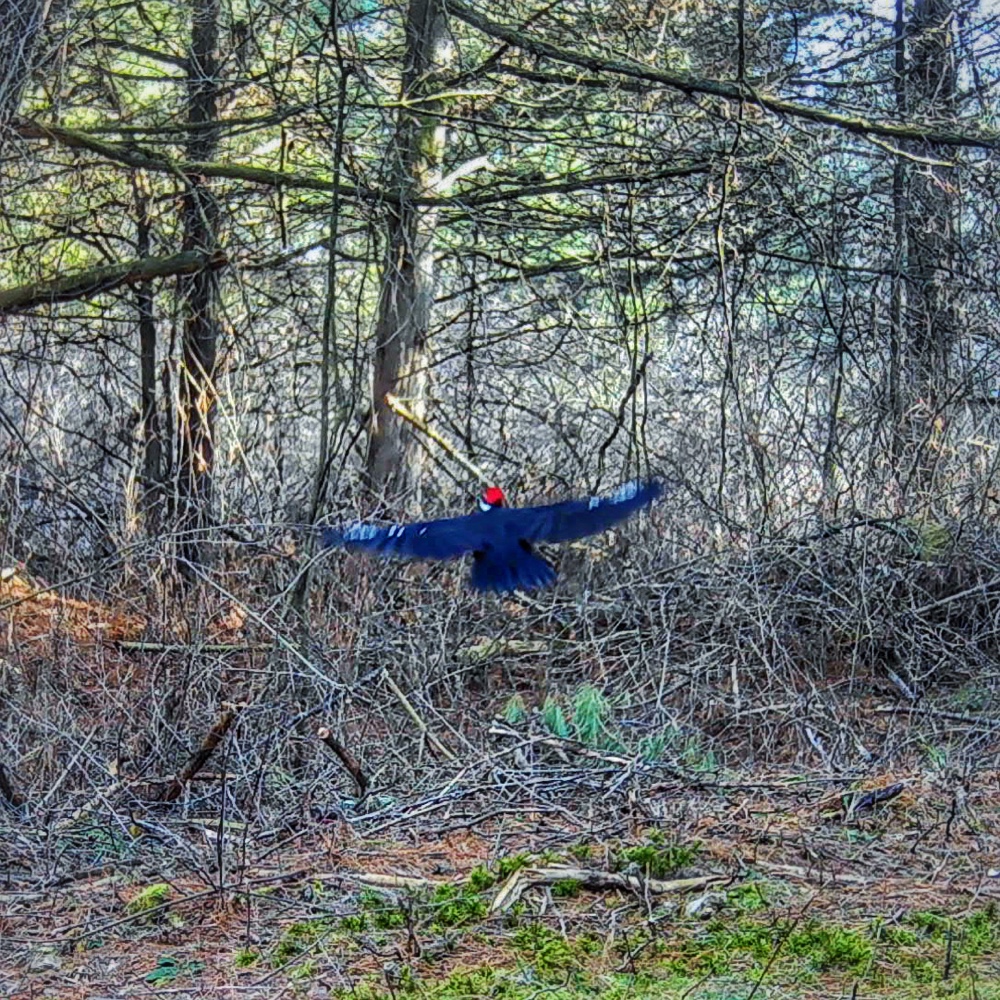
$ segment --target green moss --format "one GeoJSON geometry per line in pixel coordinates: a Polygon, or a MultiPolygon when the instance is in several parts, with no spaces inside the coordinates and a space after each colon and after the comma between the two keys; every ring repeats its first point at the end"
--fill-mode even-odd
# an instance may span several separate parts
{"type": "Polygon", "coordinates": [[[582,880],[572,879],[567,879],[556,883],[551,887],[552,896],[555,897],[571,898],[579,895],[583,885],[582,880]]]}
{"type": "Polygon", "coordinates": [[[541,924],[533,923],[516,930],[513,941],[515,950],[527,956],[539,978],[550,981],[564,977],[569,972],[580,971],[580,960],[575,952],[575,947],[563,936],[541,924]]]}
{"type": "Polygon", "coordinates": [[[470,969],[457,969],[443,982],[428,986],[423,993],[433,1000],[470,1000],[470,998],[492,998],[492,1000],[518,1000],[526,996],[524,985],[517,982],[509,971],[497,970],[491,967],[481,967],[470,969]]]}
{"type": "Polygon", "coordinates": [[[308,959],[298,963],[290,970],[289,974],[292,979],[301,981],[313,978],[318,972],[316,961],[308,959]]]}
{"type": "MultiPolygon", "coordinates": [[[[408,968],[388,985],[379,974],[356,984],[343,1000],[472,1000],[533,1000],[542,991],[553,1000],[670,1000],[726,1000],[743,995],[766,972],[767,989],[792,988],[791,997],[849,995],[852,988],[870,1000],[1000,1000],[994,956],[1000,949],[1000,920],[992,905],[965,917],[951,917],[936,911],[916,911],[901,922],[874,921],[867,927],[845,926],[815,917],[808,920],[768,919],[782,897],[782,885],[752,881],[730,889],[727,911],[706,921],[677,918],[676,907],[661,921],[647,922],[634,910],[635,919],[622,924],[613,944],[618,956],[602,956],[608,945],[603,934],[566,934],[540,922],[506,914],[502,939],[497,936],[497,926],[476,927],[487,913],[487,890],[533,859],[518,854],[496,863],[491,870],[478,867],[464,884],[442,886],[414,901],[412,917],[421,940],[443,933],[465,946],[506,944],[506,957],[483,968],[459,968],[445,978],[430,961],[414,965],[424,978],[418,979],[408,968]],[[631,975],[596,971],[609,965],[630,970],[631,975]],[[952,951],[949,978],[944,979],[950,937],[952,951]]],[[[296,969],[315,956],[317,968],[322,966],[318,937],[330,929],[330,921],[316,920],[289,926],[274,951],[274,964],[297,956],[296,969]]],[[[654,832],[637,848],[651,853],[637,856],[633,847],[620,852],[629,863],[678,864],[677,850],[693,858],[698,846],[673,844],[663,833],[654,832]]],[[[374,913],[387,910],[385,899],[375,892],[364,896],[358,911],[371,922],[374,913]]],[[[554,895],[578,890],[573,882],[553,889],[554,895]]],[[[386,944],[400,943],[400,934],[385,934],[386,944]]],[[[397,904],[388,910],[406,916],[397,904]]]]}
{"type": "Polygon", "coordinates": [[[816,972],[840,970],[857,974],[864,972],[871,964],[874,954],[873,944],[866,935],[858,931],[823,925],[814,920],[792,930],[784,943],[783,949],[786,953],[805,959],[816,972]]]}
{"type": "Polygon", "coordinates": [[[762,883],[758,881],[748,881],[729,890],[726,895],[728,902],[744,913],[758,913],[769,909],[771,905],[762,883]]]}
{"type": "Polygon", "coordinates": [[[128,903],[126,909],[129,914],[141,914],[161,906],[169,900],[172,888],[166,883],[154,883],[140,890],[128,903]]]}
{"type": "Polygon", "coordinates": [[[998,944],[998,932],[1000,925],[998,918],[996,903],[990,902],[984,909],[970,915],[962,921],[960,940],[961,951],[969,955],[979,955],[995,952],[998,944]]]}
{"type": "Polygon", "coordinates": [[[782,933],[781,924],[767,925],[746,921],[733,925],[727,920],[718,918],[709,923],[708,942],[721,953],[728,954],[742,953],[751,956],[756,963],[762,964],[769,959],[782,933]]]}
{"type": "Polygon", "coordinates": [[[943,939],[949,925],[949,918],[935,911],[915,911],[907,916],[907,922],[912,926],[923,932],[924,936],[936,939],[943,939]]]}
{"type": "Polygon", "coordinates": [[[259,953],[251,949],[238,949],[234,955],[234,965],[238,968],[251,968],[259,962],[261,957],[259,953]]]}
{"type": "Polygon", "coordinates": [[[502,880],[508,877],[516,871],[529,866],[533,860],[530,854],[524,852],[505,858],[499,859],[496,863],[496,870],[498,879],[502,880]]]}
{"type": "Polygon", "coordinates": [[[870,924],[869,933],[874,943],[895,947],[908,947],[916,945],[919,940],[918,934],[913,930],[897,925],[887,925],[881,919],[877,919],[870,924]]]}
{"type": "Polygon", "coordinates": [[[271,953],[270,964],[275,968],[283,966],[293,959],[312,950],[320,939],[333,935],[334,925],[329,917],[310,920],[298,921],[286,927],[271,953]]]}
{"type": "Polygon", "coordinates": [[[374,889],[366,888],[360,894],[358,900],[358,912],[341,918],[339,925],[342,930],[353,933],[372,929],[387,930],[406,926],[406,913],[395,901],[393,897],[381,893],[374,889]]]}
{"type": "MultiPolygon", "coordinates": [[[[474,892],[483,892],[488,890],[494,886],[499,878],[505,877],[505,874],[495,874],[491,872],[484,866],[477,866],[470,873],[467,880],[465,888],[469,891],[474,892]]],[[[501,869],[502,865],[498,865],[498,873],[501,869]]]]}
{"type": "Polygon", "coordinates": [[[915,983],[927,985],[937,983],[941,978],[940,968],[933,961],[922,954],[904,956],[903,963],[908,978],[915,983]]]}
{"type": "Polygon", "coordinates": [[[482,919],[488,911],[487,903],[471,885],[462,886],[446,885],[438,887],[434,892],[430,903],[434,914],[434,921],[431,926],[434,930],[465,925],[482,919]]]}
{"type": "Polygon", "coordinates": [[[621,848],[615,853],[614,864],[617,871],[633,864],[638,866],[646,877],[661,879],[667,879],[674,876],[681,870],[692,864],[699,854],[701,845],[696,841],[686,844],[678,842],[668,842],[659,831],[651,831],[643,844],[621,848]]]}

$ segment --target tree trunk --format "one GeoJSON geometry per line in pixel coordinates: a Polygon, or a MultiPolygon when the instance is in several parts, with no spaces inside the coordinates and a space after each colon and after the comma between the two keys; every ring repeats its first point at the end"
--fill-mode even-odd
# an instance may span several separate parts
{"type": "MultiPolygon", "coordinates": [[[[952,177],[955,169],[944,162],[954,157],[954,152],[927,142],[910,148],[922,161],[908,161],[909,182],[905,213],[906,289],[902,315],[905,333],[901,375],[903,402],[904,494],[926,495],[932,486],[943,407],[947,397],[951,350],[957,333],[951,286],[955,253],[955,189],[952,177]]],[[[917,0],[911,19],[910,55],[906,80],[906,105],[909,115],[951,123],[954,113],[957,82],[952,0],[917,0]]]]}
{"type": "MultiPolygon", "coordinates": [[[[183,566],[203,562],[202,534],[211,521],[212,481],[214,461],[214,419],[217,401],[215,374],[217,347],[217,282],[214,270],[208,267],[180,280],[184,312],[182,357],[179,387],[180,406],[178,440],[178,517],[182,540],[179,550],[183,566]]],[[[219,0],[196,0],[193,10],[188,85],[188,123],[192,128],[186,148],[187,159],[197,161],[211,160],[216,153],[218,130],[210,124],[218,120],[218,36],[219,0]]],[[[205,178],[189,175],[183,201],[184,249],[213,253],[217,247],[218,209],[205,178]]]]}
{"type": "MultiPolygon", "coordinates": [[[[152,536],[159,532],[163,487],[163,444],[157,394],[157,330],[155,317],[153,283],[149,278],[138,283],[135,294],[138,319],[140,351],[140,424],[143,453],[141,484],[141,507],[145,515],[147,535],[152,536]]],[[[150,256],[152,223],[149,214],[149,195],[141,176],[133,176],[133,186],[137,216],[137,248],[141,258],[150,256]]]]}
{"type": "Polygon", "coordinates": [[[385,399],[390,393],[403,399],[410,410],[423,417],[426,387],[425,359],[434,289],[433,241],[438,213],[415,203],[419,197],[433,190],[438,180],[446,130],[436,113],[437,103],[427,99],[436,90],[435,74],[447,64],[451,52],[441,0],[411,0],[406,28],[405,65],[395,141],[392,147],[395,203],[389,209],[385,256],[376,324],[372,406],[366,469],[370,487],[382,498],[407,492],[419,478],[421,452],[410,427],[393,414],[385,399]]]}

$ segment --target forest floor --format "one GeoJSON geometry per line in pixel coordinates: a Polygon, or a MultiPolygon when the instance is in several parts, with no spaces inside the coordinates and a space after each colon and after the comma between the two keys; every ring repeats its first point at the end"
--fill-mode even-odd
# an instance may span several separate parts
{"type": "MultiPolygon", "coordinates": [[[[797,767],[643,765],[641,755],[604,751],[538,730],[495,722],[496,705],[485,695],[468,713],[483,723],[444,757],[415,759],[416,734],[397,736],[412,765],[412,784],[390,776],[361,803],[344,798],[327,807],[292,795],[279,821],[273,803],[251,822],[217,813],[224,790],[137,810],[117,774],[80,809],[49,807],[60,785],[19,809],[0,804],[0,997],[123,1000],[136,997],[357,998],[361,1000],[538,1000],[580,1000],[594,996],[643,1000],[751,1000],[755,998],[958,998],[1000,1000],[1000,785],[992,723],[983,719],[977,757],[952,757],[914,735],[907,762],[859,776],[797,767]]],[[[26,677],[28,640],[46,641],[53,630],[49,604],[21,602],[23,634],[0,658],[11,691],[26,677]]],[[[130,683],[119,658],[76,663],[69,681],[82,699],[91,673],[115,669],[118,687],[130,683]]],[[[851,719],[870,718],[873,735],[885,708],[866,702],[852,707],[851,719]]],[[[373,760],[389,739],[368,732],[365,753],[373,760]]],[[[38,692],[55,682],[51,673],[34,675],[38,692]]]]}
{"type": "Polygon", "coordinates": [[[13,998],[260,997],[466,998],[623,997],[701,1000],[760,997],[965,997],[983,1000],[1000,997],[1000,798],[997,775],[982,776],[959,804],[923,776],[894,774],[892,800],[849,813],[850,804],[802,776],[762,775],[721,789],[660,789],[664,809],[637,809],[634,821],[606,826],[573,813],[478,819],[464,807],[437,815],[432,824],[416,818],[376,837],[360,837],[341,819],[270,831],[167,818],[125,830],[91,826],[51,836],[39,871],[17,865],[19,836],[11,839],[0,897],[0,996],[13,998]],[[69,854],[79,858],[79,869],[65,873],[69,854]]]}

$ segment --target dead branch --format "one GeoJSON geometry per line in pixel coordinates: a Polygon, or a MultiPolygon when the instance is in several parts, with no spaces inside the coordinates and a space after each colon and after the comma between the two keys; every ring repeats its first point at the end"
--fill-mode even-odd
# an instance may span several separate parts
{"type": "Polygon", "coordinates": [[[389,408],[397,415],[409,423],[446,452],[467,471],[481,482],[485,483],[489,481],[484,472],[467,458],[458,448],[432,427],[422,418],[412,412],[394,394],[386,394],[385,401],[389,408]]]}
{"type": "Polygon", "coordinates": [[[399,701],[416,726],[428,741],[432,748],[445,758],[452,761],[456,759],[454,754],[444,746],[430,730],[428,726],[416,711],[412,704],[387,671],[383,669],[383,678],[386,684],[399,701]]]}
{"type": "Polygon", "coordinates": [[[13,807],[18,808],[26,803],[27,799],[21,793],[17,792],[10,780],[4,765],[0,762],[0,794],[13,807]]]}
{"type": "Polygon", "coordinates": [[[111,643],[120,650],[142,652],[226,653],[267,652],[273,650],[273,646],[269,644],[235,644],[215,643],[201,644],[169,643],[127,640],[118,640],[111,643]]]}
{"type": "MultiPolygon", "coordinates": [[[[379,873],[347,873],[346,877],[366,885],[381,888],[432,889],[449,883],[442,880],[435,880],[419,877],[395,875],[390,875],[379,873]]],[[[339,879],[346,876],[338,873],[335,878],[339,879]]],[[[459,884],[467,880],[461,879],[459,884]]],[[[324,876],[318,876],[321,880],[324,876]]]]}
{"type": "Polygon", "coordinates": [[[542,641],[513,639],[502,637],[487,639],[459,650],[455,654],[458,663],[483,663],[495,658],[505,655],[517,656],[534,654],[544,652],[548,645],[542,641]]]}
{"type": "Polygon", "coordinates": [[[106,291],[115,289],[124,284],[132,284],[157,278],[193,273],[206,268],[219,269],[229,262],[221,251],[208,255],[199,251],[187,251],[166,257],[153,257],[100,266],[0,291],[0,313],[12,313],[37,306],[80,299],[89,300],[106,291]]]}
{"type": "Polygon", "coordinates": [[[161,801],[175,801],[180,795],[185,785],[205,766],[212,754],[226,736],[238,714],[240,706],[231,706],[226,708],[206,735],[201,746],[190,758],[187,764],[171,783],[162,792],[161,801]]]}
{"type": "Polygon", "coordinates": [[[597,890],[615,889],[641,893],[657,894],[686,892],[731,884],[735,878],[727,875],[710,875],[671,880],[646,879],[638,875],[577,868],[566,866],[549,866],[534,868],[522,868],[512,874],[497,893],[490,908],[490,913],[505,912],[519,900],[525,890],[536,885],[552,885],[560,882],[573,881],[588,889],[597,890]]]}
{"type": "MultiPolygon", "coordinates": [[[[558,865],[552,866],[522,868],[512,874],[499,889],[490,908],[491,913],[505,912],[513,906],[528,888],[537,885],[552,885],[573,880],[589,890],[618,890],[654,894],[681,893],[731,884],[735,879],[727,875],[710,875],[672,880],[646,879],[637,875],[558,865]]],[[[330,875],[318,874],[310,877],[321,880],[349,878],[353,881],[379,888],[394,889],[434,889],[447,884],[463,884],[469,880],[464,878],[451,882],[426,878],[375,873],[358,872],[330,875]]]]}
{"type": "Polygon", "coordinates": [[[369,785],[368,779],[355,757],[341,744],[337,741],[329,728],[323,727],[318,730],[316,735],[325,745],[331,749],[354,779],[358,787],[359,795],[363,797],[366,793],[369,785]]]}

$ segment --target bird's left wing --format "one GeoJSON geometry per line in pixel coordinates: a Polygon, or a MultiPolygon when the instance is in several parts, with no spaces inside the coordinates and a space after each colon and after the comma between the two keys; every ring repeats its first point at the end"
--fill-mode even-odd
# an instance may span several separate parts
{"type": "Polygon", "coordinates": [[[347,525],[342,528],[326,528],[321,539],[324,547],[344,547],[384,556],[446,560],[456,558],[479,547],[483,541],[482,514],[472,514],[453,518],[409,524],[396,524],[381,526],[361,522],[347,525]]]}
{"type": "Polygon", "coordinates": [[[529,542],[555,543],[573,540],[603,531],[634,514],[654,501],[662,492],[662,484],[655,480],[646,482],[634,481],[625,484],[608,496],[574,500],[543,506],[510,509],[507,516],[514,518],[519,534],[529,542]]]}

